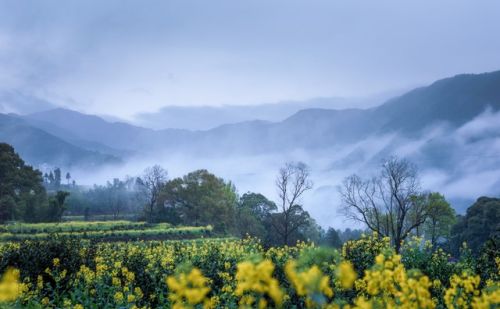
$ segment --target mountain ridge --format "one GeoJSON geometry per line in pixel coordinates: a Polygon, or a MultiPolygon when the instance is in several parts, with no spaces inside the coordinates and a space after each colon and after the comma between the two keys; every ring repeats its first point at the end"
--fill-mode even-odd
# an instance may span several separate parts
{"type": "Polygon", "coordinates": [[[114,156],[102,154],[98,152],[94,152],[81,148],[42,130],[31,126],[22,119],[4,114],[0,114],[0,141],[9,143],[14,146],[17,152],[30,163],[36,165],[41,165],[48,164],[54,166],[63,166],[65,167],[78,165],[95,166],[99,166],[103,164],[116,164],[121,163],[120,158],[114,156]]]}
{"type": "Polygon", "coordinates": [[[117,155],[127,153],[147,154],[156,152],[175,153],[188,153],[206,155],[257,154],[291,151],[297,149],[311,150],[354,143],[372,136],[395,133],[410,137],[422,136],[428,128],[441,123],[453,128],[457,128],[480,114],[489,107],[494,111],[500,110],[500,71],[479,74],[462,74],[439,80],[391,99],[380,105],[372,108],[324,109],[317,108],[300,110],[282,121],[276,122],[257,120],[224,124],[209,130],[200,130],[170,129],[156,130],[119,122],[109,122],[97,116],[60,108],[20,117],[36,128],[48,131],[62,140],[74,142],[82,147],[106,153],[106,146],[117,155]],[[54,126],[50,129],[47,124],[54,126]]]}

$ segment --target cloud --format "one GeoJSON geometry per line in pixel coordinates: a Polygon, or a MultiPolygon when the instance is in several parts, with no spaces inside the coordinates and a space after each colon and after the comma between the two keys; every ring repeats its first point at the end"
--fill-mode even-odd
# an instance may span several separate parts
{"type": "MultiPolygon", "coordinates": [[[[0,92],[25,96],[27,100],[8,99],[3,109],[29,111],[59,105],[86,112],[129,118],[140,112],[155,111],[166,105],[189,106],[197,105],[250,104],[326,96],[362,96],[421,83],[464,72],[484,72],[499,68],[500,41],[493,29],[500,28],[500,2],[455,0],[435,1],[430,0],[407,3],[395,0],[370,2],[346,1],[207,1],[181,0],[175,1],[84,1],[78,2],[44,1],[9,1],[0,3],[0,92]]],[[[275,199],[274,178],[279,167],[287,160],[302,160],[311,166],[315,188],[304,197],[304,206],[323,226],[348,227],[352,225],[337,213],[338,198],[335,188],[350,172],[367,178],[377,172],[381,158],[394,154],[407,157],[420,166],[424,188],[443,192],[448,198],[473,199],[481,195],[499,195],[499,171],[490,167],[500,166],[500,112],[487,111],[455,131],[438,126],[419,138],[411,139],[398,135],[371,136],[355,144],[316,151],[301,151],[263,156],[232,156],[205,158],[200,156],[163,154],[154,157],[133,159],[120,168],[89,172],[76,170],[72,173],[80,183],[103,182],[113,177],[139,174],[148,165],[160,163],[175,177],[198,168],[205,168],[235,183],[242,194],[247,190],[261,192],[275,199]]]]}
{"type": "Polygon", "coordinates": [[[481,196],[500,196],[500,168],[494,168],[500,166],[500,137],[491,136],[490,129],[496,125],[492,120],[499,116],[500,112],[487,111],[456,130],[448,125],[439,125],[429,128],[421,137],[412,139],[396,134],[372,136],[354,144],[313,150],[298,150],[285,153],[277,153],[262,155],[233,155],[228,151],[224,156],[208,157],[186,153],[181,154],[165,153],[132,159],[119,169],[105,169],[96,172],[80,171],[71,171],[78,183],[104,182],[112,177],[123,177],[127,175],[139,175],[145,167],[155,164],[160,164],[168,170],[171,177],[179,177],[196,169],[207,169],[219,176],[234,183],[240,194],[250,191],[262,193],[272,200],[277,200],[274,182],[277,171],[286,161],[303,161],[311,167],[311,176],[314,183],[314,189],[306,193],[301,201],[307,211],[324,227],[332,226],[336,228],[360,227],[360,223],[349,221],[339,212],[340,200],[337,188],[346,176],[355,173],[364,178],[371,177],[379,173],[382,159],[392,155],[397,155],[408,159],[418,166],[423,190],[442,192],[458,212],[462,212],[476,199],[481,196]],[[435,157],[445,150],[445,161],[435,157]]]}
{"type": "Polygon", "coordinates": [[[8,90],[21,90],[41,97],[57,104],[91,113],[106,114],[129,118],[139,112],[153,111],[165,105],[198,105],[249,104],[326,96],[365,96],[387,90],[407,87],[463,72],[482,72],[498,69],[500,44],[491,29],[500,28],[500,3],[488,1],[421,1],[409,4],[394,0],[365,3],[353,1],[257,1],[245,2],[225,0],[203,1],[149,1],[147,5],[134,1],[94,1],[72,2],[50,1],[10,1],[0,3],[0,86],[8,90]]]}
{"type": "Polygon", "coordinates": [[[483,138],[486,136],[500,136],[500,112],[495,112],[490,109],[488,109],[479,115],[469,122],[460,127],[457,131],[457,136],[461,142],[466,142],[473,139],[478,138],[483,138]]]}

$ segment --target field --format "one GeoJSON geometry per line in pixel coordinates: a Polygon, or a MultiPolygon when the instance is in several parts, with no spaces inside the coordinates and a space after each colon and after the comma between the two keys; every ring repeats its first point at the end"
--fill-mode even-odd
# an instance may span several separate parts
{"type": "Polygon", "coordinates": [[[142,223],[112,222],[98,222],[87,225],[78,223],[65,223],[57,225],[30,225],[2,227],[14,236],[29,235],[28,230],[44,235],[54,231],[79,237],[42,237],[38,239],[21,241],[5,241],[0,244],[0,269],[4,273],[0,286],[0,299],[5,307],[58,308],[262,308],[270,307],[303,308],[494,308],[500,304],[499,276],[500,256],[482,257],[481,263],[464,253],[459,261],[450,261],[450,257],[441,250],[433,250],[428,244],[416,239],[404,244],[400,254],[395,253],[387,240],[372,235],[348,242],[339,250],[300,243],[293,247],[265,248],[256,239],[209,239],[175,240],[101,241],[106,238],[81,237],[83,233],[150,232],[180,229],[160,225],[147,227],[142,223]]]}
{"type": "Polygon", "coordinates": [[[130,240],[142,240],[153,239],[157,240],[168,239],[176,239],[197,238],[210,235],[212,228],[211,226],[201,227],[173,227],[167,223],[151,224],[144,222],[118,221],[96,221],[92,222],[74,221],[69,222],[55,223],[38,223],[34,224],[24,223],[20,223],[0,225],[0,241],[42,240],[56,237],[62,237],[82,239],[99,239],[105,241],[130,240]]]}

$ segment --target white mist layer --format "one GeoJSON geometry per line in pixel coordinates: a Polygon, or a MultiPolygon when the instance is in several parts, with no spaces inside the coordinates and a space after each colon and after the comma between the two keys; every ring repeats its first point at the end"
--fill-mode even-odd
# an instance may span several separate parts
{"type": "Polygon", "coordinates": [[[301,161],[310,166],[314,188],[305,194],[301,202],[306,210],[324,227],[347,228],[358,228],[363,227],[357,222],[349,221],[339,213],[340,201],[338,193],[338,187],[346,176],[356,173],[362,177],[371,177],[377,174],[383,158],[393,155],[407,158],[418,166],[421,178],[422,190],[442,192],[460,214],[470,205],[454,204],[453,201],[466,201],[470,203],[482,195],[500,196],[500,112],[494,113],[487,111],[456,130],[450,130],[446,125],[430,127],[424,135],[417,139],[408,139],[396,134],[373,137],[351,145],[313,151],[301,151],[253,156],[223,156],[208,158],[187,154],[181,155],[167,153],[132,159],[119,167],[110,167],[91,172],[82,170],[72,170],[73,177],[80,184],[90,185],[96,183],[104,183],[113,178],[138,177],[147,166],[159,164],[169,171],[169,178],[180,177],[197,169],[206,169],[216,175],[234,183],[240,195],[248,191],[261,193],[273,200],[277,199],[274,181],[279,168],[287,161],[301,161]],[[442,151],[445,157],[442,161],[436,158],[442,151]]]}

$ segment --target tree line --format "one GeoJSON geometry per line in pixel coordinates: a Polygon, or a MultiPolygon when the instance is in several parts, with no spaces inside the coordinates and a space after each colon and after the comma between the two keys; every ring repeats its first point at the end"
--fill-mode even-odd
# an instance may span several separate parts
{"type": "Polygon", "coordinates": [[[473,252],[478,252],[481,246],[490,239],[497,247],[500,239],[500,199],[483,197],[479,198],[467,211],[465,216],[457,215],[443,195],[437,192],[427,192],[422,190],[416,166],[407,160],[393,157],[384,162],[378,175],[372,178],[364,179],[355,174],[347,177],[339,188],[342,204],[342,210],[345,216],[355,221],[361,222],[371,231],[382,237],[389,237],[397,252],[399,252],[402,242],[406,240],[411,236],[423,237],[431,242],[433,247],[442,247],[457,255],[463,243],[467,241],[473,252]]]}
{"type": "MultiPolygon", "coordinates": [[[[197,170],[180,177],[169,179],[167,171],[158,165],[147,168],[140,177],[129,177],[123,180],[114,179],[103,185],[95,185],[89,188],[77,185],[68,171],[63,184],[61,169],[57,168],[45,176],[25,163],[8,144],[0,144],[0,221],[20,220],[29,222],[50,221],[60,221],[63,215],[82,215],[89,220],[101,215],[115,220],[132,215],[134,219],[152,222],[168,222],[174,225],[213,225],[215,233],[223,235],[250,236],[258,237],[267,245],[293,245],[298,240],[309,240],[333,246],[340,246],[344,241],[360,237],[361,230],[349,230],[341,231],[331,228],[323,230],[303,207],[302,196],[314,187],[308,166],[301,162],[288,162],[277,171],[274,186],[277,192],[275,201],[257,192],[247,192],[240,195],[233,184],[205,170],[197,170]]],[[[443,247],[456,254],[465,240],[475,252],[489,239],[497,245],[500,231],[500,199],[483,197],[468,209],[465,215],[457,215],[442,193],[422,191],[417,167],[407,160],[394,157],[385,161],[377,175],[370,178],[363,178],[355,174],[347,177],[339,187],[342,214],[348,218],[361,223],[370,232],[375,232],[381,237],[389,237],[397,251],[402,242],[412,236],[420,236],[430,241],[434,247],[443,247]]]]}
{"type": "Polygon", "coordinates": [[[259,237],[265,244],[294,244],[299,240],[315,239],[319,240],[324,233],[312,217],[305,211],[300,203],[303,194],[312,188],[309,169],[305,164],[298,162],[287,164],[279,170],[275,185],[279,196],[277,203],[259,193],[249,192],[239,196],[233,184],[205,170],[194,171],[184,176],[168,180],[168,172],[158,165],[148,168],[141,177],[137,179],[138,188],[144,198],[145,206],[144,211],[145,219],[152,222],[166,222],[182,225],[212,225],[216,233],[259,237]]]}

